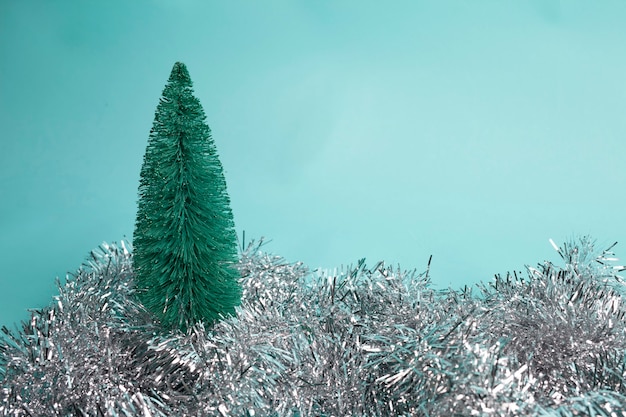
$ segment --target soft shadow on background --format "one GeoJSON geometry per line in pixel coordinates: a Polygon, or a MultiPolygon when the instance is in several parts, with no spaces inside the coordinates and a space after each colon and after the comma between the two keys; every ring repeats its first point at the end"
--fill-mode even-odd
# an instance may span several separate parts
{"type": "MultiPolygon", "coordinates": [[[[313,268],[335,268],[366,257],[370,265],[381,259],[408,269],[424,270],[431,253],[433,285],[458,287],[557,257],[547,239],[560,243],[578,234],[592,234],[601,248],[625,237],[626,65],[626,2],[549,1],[501,2],[401,1],[383,5],[380,1],[109,1],[97,3],[0,0],[0,324],[10,325],[28,317],[26,309],[46,306],[55,292],[54,279],[78,268],[88,253],[102,242],[132,238],[140,167],[156,106],[174,61],[185,61],[206,114],[224,167],[238,232],[250,237],[272,239],[265,249],[313,268]]],[[[619,244],[616,253],[626,255],[626,245],[619,244]]]]}

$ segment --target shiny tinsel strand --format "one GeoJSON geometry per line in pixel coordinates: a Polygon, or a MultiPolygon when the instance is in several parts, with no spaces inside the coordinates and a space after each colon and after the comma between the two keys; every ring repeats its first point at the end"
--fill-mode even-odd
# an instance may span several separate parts
{"type": "Polygon", "coordinates": [[[333,271],[310,271],[300,263],[291,263],[263,251],[263,242],[253,243],[239,256],[243,298],[235,317],[226,317],[209,329],[199,323],[184,333],[168,333],[135,301],[131,257],[127,243],[100,246],[75,275],[59,285],[59,294],[48,308],[33,311],[32,319],[15,332],[4,328],[0,339],[0,416],[269,416],[273,417],[338,416],[626,416],[626,327],[624,318],[622,266],[615,266],[616,257],[609,249],[596,253],[592,239],[583,238],[556,248],[564,261],[561,267],[547,262],[527,269],[527,275],[515,272],[470,289],[437,291],[431,288],[428,274],[402,270],[379,263],[369,268],[362,259],[355,266],[333,271]]]}

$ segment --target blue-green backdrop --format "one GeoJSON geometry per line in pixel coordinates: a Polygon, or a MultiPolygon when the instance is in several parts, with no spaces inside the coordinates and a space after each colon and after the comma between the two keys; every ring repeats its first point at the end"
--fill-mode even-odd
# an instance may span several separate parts
{"type": "MultiPolygon", "coordinates": [[[[547,239],[560,243],[578,234],[592,234],[602,247],[626,236],[624,217],[626,197],[626,1],[537,0],[533,1],[334,1],[144,0],[68,1],[0,0],[0,324],[10,325],[27,317],[26,309],[45,306],[55,292],[54,278],[76,269],[90,251],[102,242],[132,237],[140,166],[156,106],[174,61],[185,61],[207,115],[225,171],[237,229],[250,237],[271,239],[267,250],[312,267],[335,268],[366,257],[371,264],[380,259],[423,271],[429,256],[433,255],[431,274],[435,285],[459,287],[556,256],[547,239]]],[[[617,254],[626,255],[626,245],[617,245],[617,254]]]]}

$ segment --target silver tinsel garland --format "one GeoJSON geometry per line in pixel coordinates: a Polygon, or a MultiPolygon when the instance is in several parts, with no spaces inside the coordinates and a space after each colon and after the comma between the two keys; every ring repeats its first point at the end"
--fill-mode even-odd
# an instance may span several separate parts
{"type": "Polygon", "coordinates": [[[522,275],[516,272],[470,289],[437,291],[431,287],[428,273],[395,269],[381,263],[369,268],[362,259],[356,266],[337,271],[310,272],[300,263],[293,264],[262,251],[262,243],[252,244],[241,254],[240,267],[244,297],[235,317],[226,318],[208,330],[199,323],[185,334],[164,332],[133,296],[132,254],[125,244],[102,245],[75,275],[59,285],[59,294],[48,308],[33,311],[31,320],[15,332],[3,327],[0,339],[0,416],[256,416],[294,416],[626,416],[626,328],[623,284],[611,249],[597,254],[590,239],[584,238],[558,249],[564,265],[544,263],[522,275]]]}

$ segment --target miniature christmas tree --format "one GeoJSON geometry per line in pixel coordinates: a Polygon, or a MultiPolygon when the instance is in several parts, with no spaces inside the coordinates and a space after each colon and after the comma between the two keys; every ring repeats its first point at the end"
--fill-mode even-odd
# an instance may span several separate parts
{"type": "Polygon", "coordinates": [[[237,260],[237,249],[233,218],[222,167],[200,102],[193,94],[192,83],[185,65],[178,61],[174,66],[157,108],[140,175],[138,211],[133,239],[135,280],[139,298],[146,308],[157,316],[165,327],[185,329],[199,321],[211,324],[224,315],[232,314],[241,297],[239,274],[235,267],[237,260]]]}

